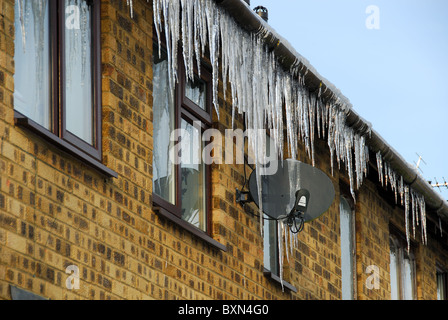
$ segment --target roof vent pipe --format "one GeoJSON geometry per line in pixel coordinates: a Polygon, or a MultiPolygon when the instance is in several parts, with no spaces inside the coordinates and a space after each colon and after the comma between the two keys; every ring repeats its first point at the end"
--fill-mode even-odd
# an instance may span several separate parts
{"type": "Polygon", "coordinates": [[[268,13],[268,9],[265,7],[261,6],[257,6],[254,10],[261,18],[267,22],[268,22],[269,17],[268,13]]]}

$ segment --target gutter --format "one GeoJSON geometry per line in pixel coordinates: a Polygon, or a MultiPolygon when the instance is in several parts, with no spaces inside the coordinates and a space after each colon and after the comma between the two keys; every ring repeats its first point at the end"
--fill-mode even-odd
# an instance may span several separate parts
{"type": "Polygon", "coordinates": [[[388,162],[395,172],[403,177],[404,182],[425,197],[425,204],[448,222],[448,202],[438,193],[433,188],[420,174],[415,168],[409,165],[396,150],[385,141],[375,130],[371,129],[372,125],[362,118],[353,108],[350,102],[335,86],[325,79],[312,67],[310,63],[295,50],[288,41],[277,34],[275,30],[252,10],[247,3],[241,0],[213,0],[219,5],[225,9],[236,21],[240,25],[249,32],[259,34],[264,40],[268,48],[272,50],[285,70],[298,70],[306,72],[305,79],[305,84],[311,92],[318,90],[322,84],[322,94],[323,100],[337,98],[343,104],[349,106],[347,113],[347,125],[351,127],[359,133],[366,135],[366,141],[370,150],[376,153],[380,152],[384,160],[388,162]]]}

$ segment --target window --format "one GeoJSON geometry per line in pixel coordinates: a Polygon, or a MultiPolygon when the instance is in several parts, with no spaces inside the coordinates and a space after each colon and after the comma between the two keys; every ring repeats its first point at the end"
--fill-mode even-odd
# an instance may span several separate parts
{"type": "Polygon", "coordinates": [[[354,243],[354,228],[353,213],[350,205],[346,198],[342,197],[340,199],[340,230],[341,252],[341,261],[342,283],[342,300],[350,300],[354,299],[354,288],[355,284],[354,277],[355,248],[354,243]]]}
{"type": "Polygon", "coordinates": [[[268,270],[273,274],[277,276],[280,274],[279,267],[278,242],[278,222],[269,218],[269,217],[265,215],[263,235],[264,237],[264,268],[268,270]]]}
{"type": "Polygon", "coordinates": [[[168,64],[166,53],[162,50],[159,58],[159,48],[154,48],[153,85],[154,148],[153,157],[153,197],[154,205],[161,214],[221,249],[226,248],[211,238],[210,203],[210,166],[205,164],[202,160],[202,154],[205,144],[202,138],[203,132],[211,126],[211,76],[206,68],[201,67],[200,78],[196,75],[194,81],[187,81],[181,64],[178,73],[179,82],[176,86],[176,90],[171,90],[169,85],[168,64]]]}
{"type": "Polygon", "coordinates": [[[51,132],[53,142],[59,139],[80,151],[97,160],[101,161],[101,84],[100,39],[100,1],[84,0],[16,0],[15,5],[15,76],[14,106],[17,118],[23,120],[36,131],[47,138],[51,132]]]}
{"type": "Polygon", "coordinates": [[[297,289],[290,283],[286,281],[280,277],[279,245],[278,241],[282,241],[284,240],[279,238],[279,232],[278,228],[280,222],[271,218],[264,214],[263,236],[264,254],[264,275],[269,278],[285,287],[293,292],[297,293],[297,289]]]}
{"type": "Polygon", "coordinates": [[[448,300],[447,293],[447,272],[444,271],[444,269],[438,267],[436,275],[437,275],[437,300],[448,300]]]}
{"type": "Polygon", "coordinates": [[[416,269],[415,260],[412,246],[408,253],[406,240],[399,236],[391,235],[390,240],[390,271],[391,293],[391,300],[412,300],[416,299],[416,269]]]}

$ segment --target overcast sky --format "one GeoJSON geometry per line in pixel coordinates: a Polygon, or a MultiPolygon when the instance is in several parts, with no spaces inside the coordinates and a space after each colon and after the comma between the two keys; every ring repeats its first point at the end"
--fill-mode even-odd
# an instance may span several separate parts
{"type": "MultiPolygon", "coordinates": [[[[352,103],[356,112],[373,125],[374,129],[411,164],[417,163],[419,153],[427,164],[421,163],[422,175],[428,180],[443,182],[443,177],[448,178],[448,0],[255,0],[251,0],[251,8],[261,5],[269,8],[269,24],[315,67],[320,74],[336,86],[352,103]]],[[[443,197],[448,200],[448,191],[445,187],[443,197]]]]}

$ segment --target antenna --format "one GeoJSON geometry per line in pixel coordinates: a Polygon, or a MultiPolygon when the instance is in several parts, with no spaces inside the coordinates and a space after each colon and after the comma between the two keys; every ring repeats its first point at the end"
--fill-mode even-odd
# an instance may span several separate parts
{"type": "Polygon", "coordinates": [[[445,188],[444,187],[448,189],[448,183],[443,176],[442,178],[444,182],[443,183],[439,183],[436,178],[434,178],[435,182],[435,184],[432,184],[433,189],[434,188],[438,188],[441,193],[441,188],[445,188]]]}
{"type": "Polygon", "coordinates": [[[415,162],[414,162],[416,169],[421,171],[423,174],[423,170],[420,167],[422,161],[425,165],[428,164],[424,161],[422,156],[420,156],[417,152],[416,154],[419,158],[416,164],[415,162]]]}

